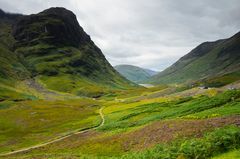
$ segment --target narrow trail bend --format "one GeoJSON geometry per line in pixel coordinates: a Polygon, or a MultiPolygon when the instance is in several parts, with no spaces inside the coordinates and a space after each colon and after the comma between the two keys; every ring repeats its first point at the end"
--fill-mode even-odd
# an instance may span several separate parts
{"type": "Polygon", "coordinates": [[[3,154],[0,154],[0,158],[1,157],[12,155],[23,152],[25,152],[38,148],[43,147],[50,144],[57,142],[72,136],[74,135],[81,134],[87,132],[91,130],[95,130],[104,125],[105,121],[104,115],[103,112],[104,107],[101,107],[99,110],[99,114],[101,118],[101,122],[98,126],[91,128],[86,129],[81,131],[69,133],[68,135],[60,137],[56,139],[54,139],[50,141],[40,144],[38,144],[34,146],[29,147],[14,151],[3,154]]]}

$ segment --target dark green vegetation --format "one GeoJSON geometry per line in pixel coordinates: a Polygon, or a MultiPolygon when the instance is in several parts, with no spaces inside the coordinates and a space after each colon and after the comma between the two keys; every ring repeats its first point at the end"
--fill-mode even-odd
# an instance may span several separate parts
{"type": "Polygon", "coordinates": [[[230,114],[240,114],[240,91],[228,91],[213,97],[203,96],[196,98],[189,97],[172,100],[168,101],[152,102],[146,104],[141,102],[137,102],[125,104],[123,110],[120,110],[112,112],[114,110],[113,106],[106,108],[105,107],[105,111],[111,111],[106,117],[106,124],[99,129],[104,130],[116,130],[123,129],[131,127],[140,126],[153,121],[158,120],[170,119],[181,118],[196,119],[212,117],[223,116],[230,114]],[[127,110],[125,109],[129,106],[134,107],[127,110]]]}
{"type": "MultiPolygon", "coordinates": [[[[204,43],[183,58],[173,66],[168,69],[171,73],[161,79],[160,83],[169,80],[179,85],[160,85],[150,88],[138,87],[117,73],[107,61],[99,49],[79,25],[74,14],[63,8],[50,8],[40,13],[27,16],[16,14],[7,14],[2,11],[0,13],[0,158],[27,159],[39,158],[44,159],[82,158],[89,159],[95,158],[154,159],[183,159],[225,158],[238,159],[240,146],[240,99],[239,67],[239,33],[230,39],[209,43],[204,43]],[[202,84],[212,87],[220,87],[208,89],[191,88],[202,84]],[[194,81],[192,85],[184,85],[185,81],[194,81]],[[230,86],[235,89],[228,90],[230,86]],[[1,155],[11,152],[13,154],[1,155]]],[[[133,73],[139,73],[137,79],[144,78],[151,73],[133,68],[133,73]]]]}
{"type": "Polygon", "coordinates": [[[213,42],[207,42],[203,43],[194,49],[189,53],[181,58],[175,63],[171,66],[165,70],[154,76],[148,81],[155,84],[172,83],[194,83],[196,80],[200,83],[206,83],[211,86],[222,86],[227,83],[231,83],[233,81],[239,80],[240,78],[239,72],[240,70],[240,33],[238,33],[232,37],[228,39],[220,40],[213,42]]]}
{"type": "Polygon", "coordinates": [[[147,69],[141,68],[136,66],[128,65],[118,65],[114,67],[118,72],[129,80],[136,83],[140,83],[144,81],[149,79],[152,76],[156,74],[157,74],[157,72],[147,69]]]}

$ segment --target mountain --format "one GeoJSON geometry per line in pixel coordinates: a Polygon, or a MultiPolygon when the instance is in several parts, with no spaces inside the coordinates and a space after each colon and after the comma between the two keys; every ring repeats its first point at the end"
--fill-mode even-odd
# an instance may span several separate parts
{"type": "Polygon", "coordinates": [[[64,8],[57,7],[45,10],[37,14],[28,15],[10,14],[0,10],[0,56],[0,77],[1,85],[9,85],[14,87],[18,81],[21,81],[33,79],[39,84],[50,90],[78,95],[91,96],[98,96],[111,89],[125,89],[134,86],[134,84],[122,77],[108,62],[99,48],[94,43],[88,35],[79,24],[75,15],[70,11],[64,8]]]}
{"type": "Polygon", "coordinates": [[[149,83],[160,84],[186,83],[196,82],[199,83],[205,83],[212,86],[219,86],[227,84],[235,81],[240,79],[240,32],[230,38],[216,41],[214,42],[205,42],[198,46],[189,53],[181,58],[175,63],[171,66],[165,70],[154,76],[148,80],[149,83]]]}
{"type": "Polygon", "coordinates": [[[157,72],[149,69],[145,69],[140,67],[129,65],[118,65],[114,67],[118,72],[129,80],[136,83],[141,83],[143,81],[148,79],[152,76],[156,74],[157,74],[157,72]]]}

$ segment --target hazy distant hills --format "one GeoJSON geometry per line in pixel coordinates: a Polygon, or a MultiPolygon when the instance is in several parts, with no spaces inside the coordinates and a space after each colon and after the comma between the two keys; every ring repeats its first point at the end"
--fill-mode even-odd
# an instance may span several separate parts
{"type": "Polygon", "coordinates": [[[152,70],[139,67],[131,65],[118,65],[114,67],[118,72],[129,80],[134,82],[137,83],[142,83],[142,81],[147,80],[152,76],[157,74],[158,72],[152,70]]]}
{"type": "Polygon", "coordinates": [[[45,10],[37,14],[27,15],[10,14],[0,10],[0,77],[1,85],[10,85],[11,87],[15,87],[16,82],[34,78],[47,88],[56,91],[75,94],[75,95],[98,96],[110,89],[119,89],[131,87],[134,84],[122,77],[108,62],[99,48],[94,43],[88,35],[79,24],[74,14],[70,11],[64,8],[57,7],[45,10]]]}
{"type": "Polygon", "coordinates": [[[205,42],[198,46],[189,53],[181,58],[175,63],[171,66],[165,70],[154,76],[148,80],[149,83],[158,84],[184,83],[192,82],[194,81],[206,83],[213,86],[218,86],[233,82],[234,81],[240,79],[240,33],[236,33],[233,37],[226,39],[220,40],[213,42],[205,42]]]}

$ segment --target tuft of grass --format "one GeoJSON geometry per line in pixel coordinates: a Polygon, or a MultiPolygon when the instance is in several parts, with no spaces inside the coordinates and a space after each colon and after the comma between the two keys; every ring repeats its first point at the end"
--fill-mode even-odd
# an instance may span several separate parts
{"type": "Polygon", "coordinates": [[[17,101],[30,100],[34,100],[38,99],[37,97],[30,94],[27,94],[22,92],[18,92],[15,90],[8,87],[1,87],[0,85],[0,100],[10,100],[17,101]]]}
{"type": "Polygon", "coordinates": [[[231,151],[225,153],[212,158],[213,159],[239,159],[240,157],[240,149],[235,150],[231,151]]]}

